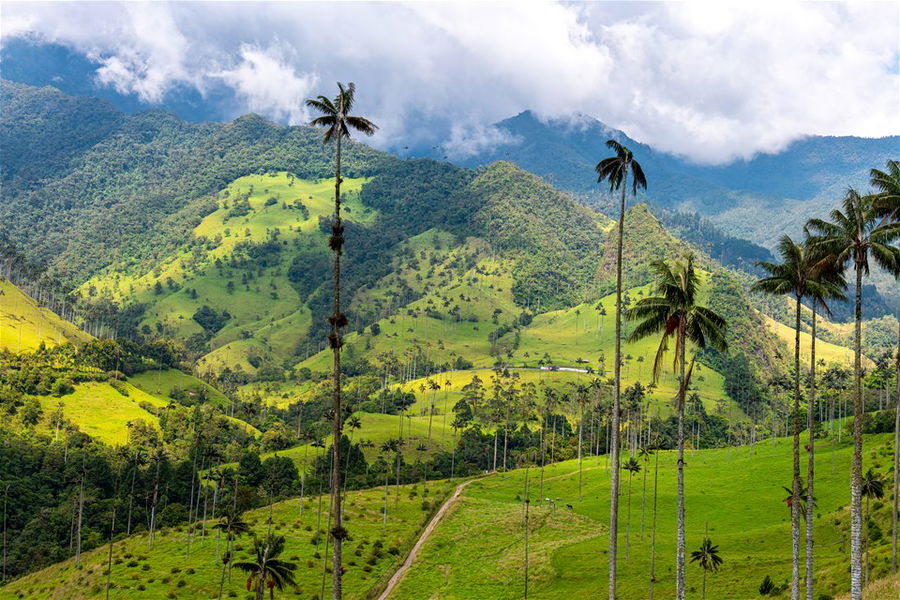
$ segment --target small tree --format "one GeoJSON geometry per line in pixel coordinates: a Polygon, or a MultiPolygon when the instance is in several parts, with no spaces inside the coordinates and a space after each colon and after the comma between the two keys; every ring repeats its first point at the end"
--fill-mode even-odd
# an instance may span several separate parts
{"type": "Polygon", "coordinates": [[[718,554],[718,545],[713,545],[709,537],[705,537],[699,549],[691,552],[691,563],[698,562],[703,571],[702,590],[702,598],[705,600],[706,596],[706,585],[707,573],[712,572],[717,572],[724,561],[718,554]]]}

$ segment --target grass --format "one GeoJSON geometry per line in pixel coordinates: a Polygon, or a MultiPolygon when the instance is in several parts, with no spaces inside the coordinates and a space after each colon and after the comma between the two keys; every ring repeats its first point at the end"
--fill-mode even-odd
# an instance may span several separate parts
{"type": "Polygon", "coordinates": [[[40,307],[37,302],[9,281],[0,277],[0,348],[16,352],[34,351],[42,344],[52,346],[68,342],[77,343],[88,341],[90,336],[71,323],[63,319],[48,309],[40,307]]]}
{"type": "MultiPolygon", "coordinates": [[[[140,273],[98,275],[82,285],[81,291],[94,296],[147,304],[147,309],[140,325],[182,339],[205,332],[192,317],[204,304],[219,310],[227,309],[231,317],[210,339],[211,350],[197,362],[198,370],[218,372],[227,367],[255,374],[256,368],[249,360],[255,357],[279,361],[299,353],[312,317],[287,276],[294,254],[307,245],[317,244],[326,249],[325,236],[318,231],[318,220],[333,212],[333,180],[302,180],[285,173],[241,176],[216,195],[217,207],[195,227],[193,240],[164,259],[152,270],[140,273]],[[231,267],[229,260],[239,244],[246,242],[260,244],[271,240],[276,229],[282,257],[279,263],[253,270],[245,284],[241,277],[248,275],[247,269],[231,267]],[[249,213],[228,217],[237,197],[248,193],[249,213]],[[308,211],[308,219],[293,205],[301,201],[308,211]],[[269,198],[275,198],[274,204],[266,203],[269,198]]],[[[367,179],[344,178],[345,219],[361,223],[371,223],[377,214],[359,201],[359,191],[367,179]]]]}
{"type": "Polygon", "coordinates": [[[129,377],[127,382],[145,392],[165,401],[171,400],[170,393],[176,387],[184,390],[189,388],[193,389],[202,388],[206,391],[210,402],[220,407],[225,407],[230,403],[229,399],[216,388],[197,378],[176,369],[147,371],[129,377]]]}
{"type": "MultiPolygon", "coordinates": [[[[836,345],[817,338],[816,343],[816,359],[821,359],[828,363],[840,364],[845,367],[852,367],[855,352],[850,348],[836,345]]],[[[766,323],[770,330],[786,343],[790,352],[790,356],[793,356],[795,340],[795,331],[793,327],[789,327],[767,316],[763,315],[766,323]]],[[[801,353],[801,360],[808,362],[811,351],[811,335],[802,330],[800,335],[801,353]]],[[[863,355],[863,367],[873,366],[873,362],[863,355]]]]}
{"type": "MultiPolygon", "coordinates": [[[[151,550],[145,532],[114,544],[111,600],[141,600],[217,598],[222,564],[217,558],[217,535],[210,527],[205,538],[196,533],[188,556],[185,526],[160,531],[151,550]]],[[[397,567],[431,514],[431,508],[423,509],[422,485],[406,485],[390,490],[387,525],[383,524],[383,488],[346,493],[345,522],[351,538],[344,544],[344,598],[360,600],[367,598],[368,592],[397,567]]],[[[296,587],[277,594],[276,598],[301,598],[305,600],[320,596],[325,535],[317,546],[312,542],[316,530],[326,531],[329,497],[323,499],[320,523],[317,497],[306,496],[301,517],[298,498],[273,505],[273,532],[286,537],[286,548],[282,558],[296,564],[296,587]]],[[[108,546],[103,546],[83,555],[80,567],[70,559],[22,578],[1,589],[1,599],[68,600],[104,598],[108,546]]],[[[245,589],[246,574],[235,570],[224,588],[223,598],[254,598],[245,589]]],[[[269,517],[268,507],[244,513],[255,535],[264,535],[269,517]]],[[[449,482],[429,482],[427,499],[439,504],[453,487],[449,482]]],[[[236,540],[236,561],[246,560],[253,545],[249,535],[236,540]]],[[[331,573],[325,579],[325,597],[331,597],[331,573]]]]}
{"type": "Polygon", "coordinates": [[[73,393],[60,397],[42,396],[38,397],[44,413],[43,427],[53,433],[49,420],[58,408],[58,403],[62,402],[63,416],[74,423],[83,432],[105,443],[112,445],[122,445],[128,441],[128,423],[141,420],[158,428],[159,424],[157,416],[141,407],[140,403],[147,403],[154,407],[164,407],[166,402],[127,383],[121,383],[121,387],[128,395],[124,395],[107,382],[87,382],[76,385],[73,393]]]}
{"type": "MultiPolygon", "coordinates": [[[[771,442],[756,444],[752,458],[747,447],[688,452],[686,474],[687,552],[700,545],[708,522],[709,534],[725,561],[723,568],[708,578],[708,597],[724,600],[758,597],[757,587],[768,573],[777,585],[790,579],[790,524],[781,486],[790,481],[790,442],[782,438],[774,448],[771,442]]],[[[445,517],[392,598],[400,599],[521,599],[524,582],[523,502],[525,473],[522,469],[481,479],[467,487],[460,503],[445,517]]],[[[569,461],[547,468],[542,496],[555,500],[555,507],[539,499],[539,469],[530,469],[529,598],[556,599],[603,596],[607,588],[609,481],[604,459],[587,458],[584,465],[584,499],[579,502],[577,461],[569,461]]],[[[834,471],[831,467],[830,442],[821,440],[819,446],[816,492],[818,503],[815,521],[817,578],[816,595],[840,593],[847,589],[849,473],[852,447],[846,443],[837,450],[834,471]]],[[[652,463],[644,528],[641,535],[642,473],[634,478],[629,557],[625,559],[625,535],[628,501],[628,477],[624,477],[620,503],[619,592],[622,598],[643,598],[648,594],[652,487],[652,463]]],[[[674,597],[675,506],[676,502],[674,452],[663,452],[660,458],[655,595],[661,598],[674,597]]],[[[872,578],[888,574],[890,512],[887,500],[873,514],[885,536],[873,544],[872,578]]],[[[883,472],[889,468],[890,435],[866,436],[865,464],[883,472]]],[[[686,565],[688,598],[700,598],[701,571],[695,564],[686,565]]]]}

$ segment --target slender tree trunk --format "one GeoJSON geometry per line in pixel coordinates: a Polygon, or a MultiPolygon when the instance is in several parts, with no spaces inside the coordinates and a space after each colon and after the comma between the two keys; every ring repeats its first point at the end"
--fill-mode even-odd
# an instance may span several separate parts
{"type": "Polygon", "coordinates": [[[653,500],[653,511],[651,531],[651,544],[650,567],[650,585],[649,600],[653,600],[653,594],[655,579],[655,550],[656,534],[657,512],[658,469],[659,465],[659,450],[657,449],[655,453],[655,468],[654,477],[653,500]]]}
{"type": "Polygon", "coordinates": [[[679,345],[679,361],[680,381],[678,403],[677,455],[677,537],[676,560],[676,600],[685,600],[685,517],[684,494],[684,411],[686,395],[685,374],[685,338],[684,323],[679,324],[678,335],[681,339],[679,345]]]}
{"type": "Polygon", "coordinates": [[[619,477],[619,418],[621,379],[621,330],[622,312],[621,308],[622,294],[622,268],[625,203],[628,173],[626,168],[621,187],[620,210],[617,237],[616,284],[614,373],[613,402],[611,424],[611,459],[612,465],[610,471],[611,477],[609,543],[609,600],[616,600],[617,554],[619,477]]]}
{"type": "MultiPolygon", "coordinates": [[[[643,480],[642,489],[641,516],[641,526],[640,533],[643,540],[644,531],[646,500],[647,471],[648,471],[646,461],[645,459],[644,464],[643,480]]],[[[649,445],[649,438],[647,442],[649,445]]]]}
{"type": "Polygon", "coordinates": [[[527,600],[528,596],[529,572],[528,573],[529,563],[528,549],[529,519],[529,508],[530,504],[529,489],[529,472],[530,464],[526,466],[525,481],[525,491],[524,506],[525,510],[524,519],[524,574],[524,600],[527,600]]]}
{"type": "Polygon", "coordinates": [[[807,411],[808,445],[807,482],[806,547],[806,600],[814,600],[814,567],[813,563],[814,549],[813,519],[814,515],[814,469],[815,441],[814,437],[815,423],[816,387],[816,302],[812,301],[811,339],[810,384],[809,402],[807,411]]]}
{"type": "Polygon", "coordinates": [[[867,494],[866,499],[865,515],[864,532],[865,561],[864,570],[864,587],[868,585],[869,579],[869,529],[870,507],[870,499],[867,494]]]}
{"type": "Polygon", "coordinates": [[[336,141],[335,213],[333,227],[333,234],[338,240],[334,247],[334,286],[333,307],[334,311],[330,320],[332,325],[331,340],[333,356],[333,413],[332,446],[331,499],[334,516],[334,526],[330,534],[334,538],[333,551],[333,600],[342,600],[342,542],[346,534],[342,524],[340,452],[342,429],[341,382],[341,329],[345,318],[341,311],[340,287],[341,283],[341,245],[343,241],[343,229],[340,210],[341,206],[341,133],[339,130],[336,141]]]}
{"type": "MultiPolygon", "coordinates": [[[[583,497],[583,459],[582,450],[583,428],[583,404],[581,404],[579,423],[578,453],[579,477],[579,501],[582,501],[583,497]]],[[[627,557],[627,551],[626,553],[626,559],[627,557]]]]}
{"type": "Polygon", "coordinates": [[[892,526],[892,572],[896,575],[898,568],[897,550],[898,540],[898,512],[900,508],[897,501],[900,501],[900,322],[898,322],[898,347],[896,359],[896,383],[895,422],[894,450],[893,465],[893,503],[892,526]]]}
{"type": "Polygon", "coordinates": [[[800,357],[801,297],[798,293],[796,299],[795,334],[795,362],[793,412],[793,453],[791,521],[792,543],[792,563],[791,600],[799,600],[800,560],[800,498],[801,494],[800,455],[800,403],[801,391],[800,372],[801,368],[800,357]]]}
{"type": "Polygon", "coordinates": [[[626,531],[625,557],[626,563],[629,559],[630,537],[630,530],[632,489],[633,474],[630,470],[628,488],[628,504],[627,508],[626,531]]]}
{"type": "Polygon", "coordinates": [[[109,546],[107,562],[107,577],[105,595],[106,600],[109,600],[109,593],[111,586],[111,578],[112,560],[114,541],[114,536],[116,517],[116,511],[117,507],[116,498],[113,498],[113,509],[110,529],[109,546]]]}
{"type": "Polygon", "coordinates": [[[854,448],[852,458],[851,485],[851,587],[851,600],[862,600],[862,500],[861,496],[862,478],[862,426],[863,406],[861,384],[861,308],[862,268],[858,261],[855,266],[856,272],[855,303],[854,360],[854,400],[853,438],[854,448]]]}

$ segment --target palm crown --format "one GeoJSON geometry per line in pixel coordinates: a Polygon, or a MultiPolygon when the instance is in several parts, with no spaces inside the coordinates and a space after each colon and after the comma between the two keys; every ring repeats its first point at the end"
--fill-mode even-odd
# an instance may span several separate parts
{"type": "MultiPolygon", "coordinates": [[[[691,342],[700,348],[710,346],[722,352],[727,351],[727,343],[724,334],[727,324],[723,318],[711,309],[697,305],[697,294],[699,277],[694,267],[693,256],[689,254],[685,260],[677,262],[672,266],[662,261],[654,261],[651,266],[657,277],[656,290],[657,296],[641,299],[627,314],[629,320],[641,320],[629,337],[629,341],[636,341],[662,332],[662,339],[657,351],[653,367],[653,382],[657,382],[661,373],[664,355],[668,350],[669,340],[674,337],[676,341],[675,361],[680,354],[682,339],[678,331],[683,332],[684,343],[691,342]]],[[[685,381],[681,385],[686,389],[685,381]]]]}
{"type": "Polygon", "coordinates": [[[778,247],[783,262],[779,264],[761,261],[755,263],[767,272],[768,276],[754,283],[753,290],[775,295],[793,294],[798,301],[803,298],[810,298],[827,312],[826,299],[845,299],[842,289],[846,287],[846,282],[842,273],[836,267],[834,259],[825,253],[814,243],[797,243],[786,235],[781,238],[778,247]]]}
{"type": "Polygon", "coordinates": [[[812,218],[805,228],[814,235],[811,243],[823,252],[830,254],[837,266],[843,267],[852,261],[857,270],[867,275],[870,269],[869,262],[870,254],[877,265],[895,274],[900,270],[900,250],[890,245],[900,236],[900,223],[886,223],[880,217],[881,212],[876,205],[875,196],[862,196],[851,188],[842,202],[842,209],[835,209],[830,214],[831,222],[812,218]]]}
{"type": "Polygon", "coordinates": [[[284,551],[285,541],[283,536],[267,536],[262,539],[258,538],[254,539],[253,558],[248,561],[237,562],[233,565],[249,574],[248,589],[252,586],[253,580],[259,580],[260,587],[266,581],[270,591],[270,597],[274,597],[274,589],[283,590],[286,585],[295,585],[293,572],[296,568],[295,564],[277,558],[284,551]]]}
{"type": "Polygon", "coordinates": [[[353,107],[355,91],[355,86],[352,82],[345,86],[338,82],[339,91],[333,100],[320,94],[316,99],[308,99],[305,104],[323,115],[313,119],[309,125],[325,128],[324,142],[328,143],[336,135],[345,138],[349,138],[351,128],[370,136],[378,129],[376,125],[364,117],[351,116],[350,112],[353,107]]]}
{"type": "Polygon", "coordinates": [[[596,165],[595,170],[598,175],[598,182],[608,181],[611,191],[619,189],[627,179],[629,169],[632,175],[632,192],[634,196],[639,188],[647,189],[647,181],[640,165],[634,158],[632,152],[626,147],[614,140],[610,139],[606,142],[606,146],[615,151],[616,155],[602,160],[596,165]]]}

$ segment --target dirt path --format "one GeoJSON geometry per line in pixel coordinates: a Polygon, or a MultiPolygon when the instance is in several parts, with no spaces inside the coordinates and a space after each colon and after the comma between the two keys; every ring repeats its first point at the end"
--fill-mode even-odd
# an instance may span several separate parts
{"type": "Polygon", "coordinates": [[[451,505],[455,503],[458,499],[465,487],[477,480],[473,479],[465,482],[458,486],[453,494],[441,507],[428,524],[411,550],[404,562],[392,576],[383,592],[379,595],[378,600],[386,600],[394,590],[414,561],[421,547],[431,534],[451,505]]]}

